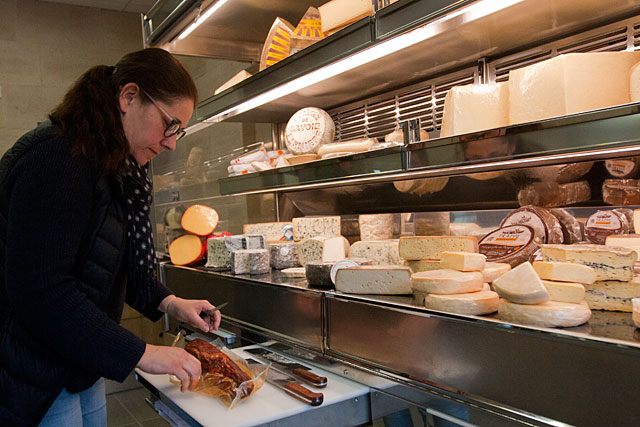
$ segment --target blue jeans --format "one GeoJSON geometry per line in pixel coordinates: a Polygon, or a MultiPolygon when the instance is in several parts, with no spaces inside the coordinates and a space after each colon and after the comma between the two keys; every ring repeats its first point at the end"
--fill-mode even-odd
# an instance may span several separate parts
{"type": "Polygon", "coordinates": [[[86,427],[105,427],[107,423],[106,401],[105,388],[105,382],[102,377],[93,386],[86,390],[79,393],[72,394],[63,389],[49,409],[38,427],[45,427],[79,426],[86,427]]]}

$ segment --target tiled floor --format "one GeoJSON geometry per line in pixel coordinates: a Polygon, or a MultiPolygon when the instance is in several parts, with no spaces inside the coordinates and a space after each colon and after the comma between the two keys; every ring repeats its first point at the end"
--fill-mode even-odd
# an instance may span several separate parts
{"type": "Polygon", "coordinates": [[[107,395],[107,413],[108,427],[165,427],[170,425],[163,419],[149,406],[145,400],[149,394],[146,389],[140,387],[133,389],[112,393],[107,395]]]}

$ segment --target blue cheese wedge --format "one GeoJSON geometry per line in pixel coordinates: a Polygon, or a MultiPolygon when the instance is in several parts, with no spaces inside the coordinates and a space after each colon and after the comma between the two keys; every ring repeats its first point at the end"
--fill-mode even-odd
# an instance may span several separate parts
{"type": "Polygon", "coordinates": [[[292,227],[292,222],[272,222],[266,223],[245,224],[243,227],[243,234],[255,234],[264,235],[268,243],[286,240],[285,234],[288,227],[292,227]]]}
{"type": "Polygon", "coordinates": [[[403,265],[403,260],[399,257],[398,246],[398,240],[386,240],[384,241],[359,241],[354,243],[349,250],[349,258],[364,258],[371,259],[375,265],[403,265]]]}
{"type": "Polygon", "coordinates": [[[379,266],[366,266],[348,267],[339,269],[336,274],[336,289],[341,292],[357,294],[411,294],[411,271],[408,267],[396,266],[379,266]]]}
{"type": "Polygon", "coordinates": [[[341,231],[341,225],[340,216],[326,216],[324,217],[303,217],[293,218],[293,240],[298,241],[318,237],[330,237],[339,236],[341,231]]]}
{"type": "Polygon", "coordinates": [[[346,258],[350,247],[348,240],[342,236],[334,237],[318,237],[307,239],[301,242],[298,248],[298,257],[300,265],[304,266],[309,262],[314,261],[331,262],[335,262],[346,258]]]}
{"type": "Polygon", "coordinates": [[[634,264],[637,259],[637,255],[635,251],[631,249],[618,247],[590,244],[578,244],[574,245],[543,245],[541,250],[545,261],[571,262],[588,266],[594,269],[596,273],[596,280],[606,280],[629,281],[633,279],[633,268],[634,264]]]}
{"type": "Polygon", "coordinates": [[[231,253],[227,247],[225,241],[226,237],[221,237],[219,238],[209,238],[207,241],[207,262],[204,267],[218,269],[231,269],[231,253]]]}

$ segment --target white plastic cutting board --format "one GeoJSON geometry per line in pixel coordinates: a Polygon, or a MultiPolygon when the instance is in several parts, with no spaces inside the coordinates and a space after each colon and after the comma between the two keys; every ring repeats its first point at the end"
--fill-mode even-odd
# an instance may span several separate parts
{"type": "MultiPolygon", "coordinates": [[[[170,382],[168,375],[152,375],[136,369],[137,373],[196,421],[204,426],[251,426],[263,424],[331,405],[343,401],[367,395],[369,391],[369,387],[322,370],[314,366],[312,371],[328,378],[327,386],[321,389],[307,386],[310,390],[324,393],[324,400],[322,405],[313,407],[298,400],[272,385],[266,382],[261,389],[232,409],[228,409],[219,399],[192,392],[182,393],[177,385],[170,382]]],[[[246,358],[251,356],[240,349],[232,350],[240,356],[246,358]]]]}

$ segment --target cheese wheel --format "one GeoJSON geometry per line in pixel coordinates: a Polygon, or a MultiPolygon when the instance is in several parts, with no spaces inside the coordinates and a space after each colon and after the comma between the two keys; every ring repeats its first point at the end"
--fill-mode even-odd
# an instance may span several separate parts
{"type": "Polygon", "coordinates": [[[577,219],[567,211],[561,208],[553,208],[549,210],[551,214],[557,218],[560,224],[562,231],[563,239],[562,243],[571,244],[579,242],[583,240],[583,229],[577,219]]]}
{"type": "Polygon", "coordinates": [[[598,210],[588,218],[585,224],[585,237],[591,242],[597,244],[604,245],[608,236],[616,234],[629,234],[633,227],[629,219],[623,209],[616,209],[612,210],[598,210]]]}
{"type": "Polygon", "coordinates": [[[578,264],[562,262],[540,261],[535,261],[532,265],[537,274],[541,279],[557,281],[572,282],[591,284],[596,281],[596,274],[594,269],[588,266],[578,264]]]}
{"type": "Polygon", "coordinates": [[[640,180],[634,179],[605,179],[602,186],[602,196],[605,203],[612,205],[636,205],[640,204],[640,180]]]}
{"type": "Polygon", "coordinates": [[[295,154],[306,154],[317,153],[320,146],[330,143],[334,140],[335,130],[335,125],[329,114],[325,111],[319,108],[313,107],[307,107],[298,111],[291,117],[286,126],[285,131],[285,142],[289,150],[295,154]]]}
{"type": "Polygon", "coordinates": [[[401,258],[408,260],[435,259],[440,259],[441,253],[445,251],[467,252],[478,253],[478,242],[475,237],[467,236],[412,236],[410,237],[401,237],[399,241],[399,254],[401,258]]]}
{"type": "Polygon", "coordinates": [[[360,235],[362,241],[383,240],[390,240],[393,236],[394,214],[369,214],[367,215],[359,215],[358,219],[360,235]]]}
{"type": "Polygon", "coordinates": [[[527,325],[546,327],[571,327],[578,326],[587,322],[591,316],[591,311],[588,305],[584,302],[577,304],[553,301],[532,305],[517,304],[501,298],[498,309],[498,316],[500,320],[527,325]]]}
{"type": "Polygon", "coordinates": [[[611,159],[605,161],[605,167],[607,171],[613,178],[622,179],[626,179],[637,178],[640,173],[640,158],[636,157],[630,157],[632,158],[611,159]]]}
{"type": "Polygon", "coordinates": [[[200,236],[206,236],[212,233],[217,225],[219,220],[218,214],[213,208],[203,205],[196,204],[189,207],[182,216],[181,223],[183,229],[193,234],[200,236]]]}
{"type": "Polygon", "coordinates": [[[479,315],[488,314],[498,311],[499,299],[498,294],[492,291],[483,291],[477,292],[447,295],[427,294],[424,299],[424,304],[426,308],[453,313],[471,315],[479,315]]]}
{"type": "Polygon", "coordinates": [[[550,181],[536,182],[529,185],[518,192],[518,201],[521,206],[530,205],[534,205],[544,207],[554,207],[565,206],[587,201],[591,199],[591,189],[587,180],[560,184],[550,181]]]}
{"type": "Polygon", "coordinates": [[[585,288],[581,283],[561,282],[546,280],[541,280],[550,295],[550,300],[553,301],[573,303],[581,303],[585,298],[585,288]]]}
{"type": "Polygon", "coordinates": [[[442,269],[450,269],[460,271],[481,271],[484,269],[486,262],[486,255],[476,253],[454,252],[445,252],[447,251],[441,253],[440,264],[442,269]]]}
{"type": "Polygon", "coordinates": [[[512,267],[529,260],[538,249],[537,238],[533,228],[526,225],[511,225],[496,230],[486,235],[479,243],[479,252],[487,256],[487,262],[509,263],[512,267]]]}
{"type": "Polygon", "coordinates": [[[562,229],[560,223],[557,218],[546,209],[531,205],[529,206],[524,206],[509,213],[503,220],[500,225],[502,227],[513,225],[528,225],[534,229],[539,240],[539,243],[562,243],[563,239],[562,229]]]}
{"type": "Polygon", "coordinates": [[[441,269],[440,264],[440,260],[433,260],[425,259],[423,260],[404,260],[403,265],[407,266],[411,269],[414,274],[419,272],[436,270],[441,269]]]}
{"type": "Polygon", "coordinates": [[[492,283],[493,281],[507,272],[511,270],[511,265],[507,263],[489,262],[485,262],[485,268],[481,272],[483,276],[483,281],[487,283],[492,283]]]}
{"type": "Polygon", "coordinates": [[[463,272],[441,269],[437,270],[415,273],[411,275],[411,284],[414,291],[438,294],[454,294],[480,291],[483,287],[482,273],[476,272],[463,272]]]}
{"type": "Polygon", "coordinates": [[[171,261],[174,265],[185,266],[194,264],[202,260],[205,254],[205,246],[199,237],[191,234],[179,237],[172,242],[169,246],[169,253],[171,261]]]}
{"type": "Polygon", "coordinates": [[[494,290],[503,298],[505,298],[512,302],[520,304],[538,304],[549,301],[550,297],[548,292],[542,283],[532,266],[528,261],[516,267],[493,281],[492,285],[494,290]]]}

